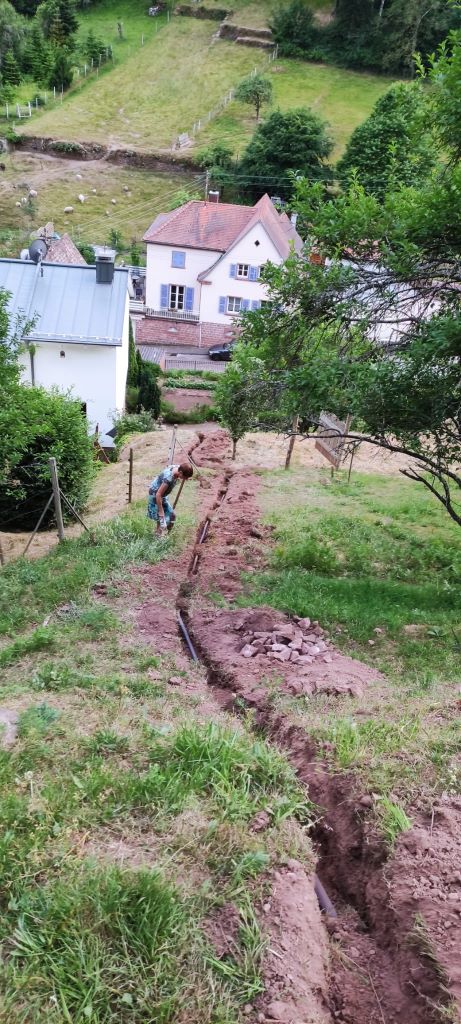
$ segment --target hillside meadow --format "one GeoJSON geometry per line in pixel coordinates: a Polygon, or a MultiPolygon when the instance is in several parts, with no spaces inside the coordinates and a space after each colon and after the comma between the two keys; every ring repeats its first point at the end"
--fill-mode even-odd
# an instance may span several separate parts
{"type": "MultiPolygon", "coordinates": [[[[105,13],[106,5],[81,26],[81,33],[90,25],[105,40],[114,45],[115,65],[90,78],[79,88],[71,91],[62,103],[51,106],[20,125],[21,132],[81,142],[97,142],[113,148],[126,147],[152,152],[170,150],[178,133],[192,131],[193,124],[200,119],[202,124],[195,146],[185,152],[192,157],[197,148],[211,141],[226,141],[236,151],[249,139],[254,128],[253,114],[243,104],[231,103],[220,115],[208,122],[208,111],[214,110],[226,93],[255,67],[270,74],[274,89],[274,103],[284,109],[302,105],[311,106],[331,124],[338,154],[342,150],[352,130],[368,115],[377,99],[391,83],[385,78],[299,61],[281,60],[269,65],[267,53],[215,38],[216,23],[192,18],[173,18],[169,24],[160,24],[141,45],[140,22],[117,47],[113,37],[116,26],[105,13]]],[[[157,19],[146,19],[148,26],[157,19]]]]}

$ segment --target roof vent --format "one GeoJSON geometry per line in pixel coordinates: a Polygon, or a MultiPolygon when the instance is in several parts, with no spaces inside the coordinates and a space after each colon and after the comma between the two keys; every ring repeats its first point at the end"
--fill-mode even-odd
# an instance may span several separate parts
{"type": "Polygon", "coordinates": [[[220,192],[216,190],[210,190],[208,194],[208,201],[211,203],[219,203],[220,196],[220,192]]]}
{"type": "Polygon", "coordinates": [[[99,253],[96,259],[96,280],[98,284],[112,284],[114,275],[114,262],[112,254],[105,254],[99,253]]]}

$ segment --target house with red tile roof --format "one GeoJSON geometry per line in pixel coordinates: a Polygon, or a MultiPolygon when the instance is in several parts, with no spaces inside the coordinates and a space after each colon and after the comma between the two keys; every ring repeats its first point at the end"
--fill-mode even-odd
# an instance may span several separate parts
{"type": "Polygon", "coordinates": [[[143,236],[147,249],[146,276],[146,305],[144,317],[136,322],[136,342],[143,345],[206,348],[213,344],[231,340],[236,334],[241,311],[258,309],[267,299],[267,289],[261,280],[261,270],[267,262],[281,264],[292,250],[300,252],[302,241],[289,217],[278,211],[269,197],[265,194],[253,207],[209,201],[191,201],[171,212],[157,217],[143,236]]]}

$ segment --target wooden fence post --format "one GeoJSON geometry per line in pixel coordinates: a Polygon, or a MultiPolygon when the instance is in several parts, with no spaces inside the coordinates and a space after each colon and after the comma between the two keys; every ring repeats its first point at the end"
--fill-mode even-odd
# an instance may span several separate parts
{"type": "Polygon", "coordinates": [[[174,454],[175,452],[176,442],[177,424],[173,424],[173,429],[169,452],[168,459],[168,463],[169,465],[173,464],[174,454]]]}
{"type": "Polygon", "coordinates": [[[49,458],[49,464],[53,494],[54,505],[58,532],[59,541],[61,542],[65,540],[64,526],[63,522],[61,500],[56,460],[55,458],[49,458]]]}

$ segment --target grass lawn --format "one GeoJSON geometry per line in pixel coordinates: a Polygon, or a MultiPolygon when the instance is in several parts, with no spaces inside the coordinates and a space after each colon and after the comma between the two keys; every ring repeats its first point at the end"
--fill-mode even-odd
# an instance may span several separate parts
{"type": "MultiPolygon", "coordinates": [[[[286,110],[299,105],[311,106],[329,121],[336,145],[335,156],[342,151],[352,131],[370,112],[377,99],[390,86],[390,80],[378,76],[294,60],[281,60],[267,69],[267,55],[261,51],[239,46],[224,40],[214,40],[215,23],[178,17],[165,24],[133,12],[133,4],[126,0],[119,11],[126,38],[118,40],[116,20],[108,0],[82,16],[80,35],[84,36],[90,27],[114,47],[115,65],[68,94],[63,103],[46,109],[20,125],[21,132],[84,142],[94,141],[116,147],[125,146],[150,151],[169,149],[178,133],[190,130],[197,119],[203,120],[227,92],[256,66],[266,69],[274,85],[274,104],[286,110]],[[142,31],[145,35],[145,46],[140,45],[142,31]]],[[[184,152],[192,157],[196,149],[213,141],[224,141],[238,153],[249,139],[255,127],[254,118],[246,105],[234,103],[209,123],[205,123],[197,138],[196,146],[184,152]]],[[[261,13],[260,5],[249,4],[237,9],[236,14],[251,14],[253,7],[261,13]]]]}
{"type": "Polygon", "coordinates": [[[64,160],[19,151],[3,157],[6,168],[0,183],[0,255],[19,255],[20,248],[27,242],[30,232],[49,221],[53,222],[58,233],[69,232],[75,239],[97,244],[108,242],[111,228],[117,228],[126,244],[135,238],[139,240],[149,224],[159,212],[168,209],[181,192],[195,189],[195,175],[135,170],[94,161],[89,162],[64,160]],[[19,208],[15,205],[32,188],[38,192],[37,199],[19,208]],[[74,214],[64,214],[64,208],[70,205],[74,207],[74,214]],[[86,197],[83,205],[77,200],[80,193],[86,197]],[[116,198],[116,206],[110,201],[116,198]]]}
{"type": "Polygon", "coordinates": [[[172,557],[196,528],[194,486],[185,495],[180,533],[173,542],[155,543],[143,506],[99,529],[95,546],[84,539],[69,542],[34,563],[19,561],[3,570],[0,605],[2,702],[19,713],[19,738],[10,750],[0,750],[2,900],[0,916],[2,1014],[9,1023],[92,1024],[186,1024],[239,1024],[245,1020],[244,1006],[262,990],[261,964],[266,944],[254,910],[267,896],[267,870],[284,856],[295,856],[312,869],[312,855],[305,829],[312,811],[284,758],[216,708],[216,720],[208,721],[210,698],[202,668],[159,652],[136,631],[136,612],[149,594],[146,565],[172,557]],[[209,937],[212,925],[230,903],[236,919],[223,959],[209,937]],[[251,830],[254,815],[270,805],[272,825],[261,835],[251,830]],[[182,677],[183,685],[174,687],[167,682],[173,674],[182,677]],[[48,626],[40,625],[52,613],[48,626]]]}
{"type": "MultiPolygon", "coordinates": [[[[300,106],[309,106],[328,122],[335,145],[332,159],[337,159],[344,149],[352,132],[370,113],[377,100],[392,84],[390,79],[371,74],[351,71],[328,65],[316,64],[294,60],[278,60],[265,71],[273,83],[273,106],[285,110],[300,106]]],[[[233,102],[203,130],[198,138],[200,144],[207,145],[217,141],[224,142],[233,149],[234,153],[241,153],[255,129],[255,119],[248,106],[233,102]]]]}
{"type": "MultiPolygon", "coordinates": [[[[388,682],[371,685],[361,699],[317,696],[308,700],[300,715],[310,733],[331,745],[330,758],[339,769],[357,769],[373,792],[382,797],[400,800],[405,805],[430,799],[433,793],[461,791],[461,778],[456,760],[461,738],[459,703],[461,636],[461,531],[426,492],[399,478],[356,473],[347,485],[345,472],[331,483],[328,471],[294,469],[288,476],[283,471],[263,476],[261,504],[276,533],[271,565],[266,573],[248,578],[245,604],[266,603],[289,612],[317,619],[329,630],[336,645],[345,652],[366,661],[386,674],[388,682]],[[284,508],[280,511],[280,488],[283,484],[284,508]]],[[[295,701],[297,718],[303,703],[295,701]]]]}
{"type": "Polygon", "coordinates": [[[163,27],[141,48],[133,48],[126,60],[66,97],[64,103],[37,115],[23,128],[26,134],[37,134],[80,141],[94,141],[117,147],[121,145],[148,151],[170,148],[177,134],[191,129],[195,120],[206,117],[208,111],[257,64],[261,64],[264,58],[262,53],[224,41],[213,44],[214,22],[177,17],[163,27]]]}

